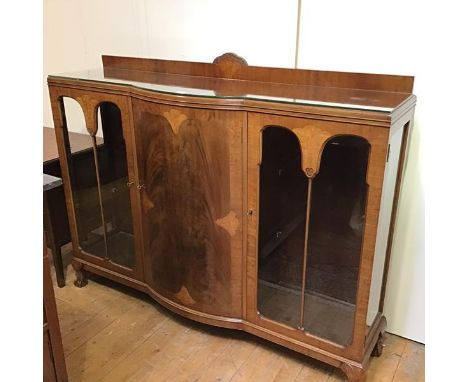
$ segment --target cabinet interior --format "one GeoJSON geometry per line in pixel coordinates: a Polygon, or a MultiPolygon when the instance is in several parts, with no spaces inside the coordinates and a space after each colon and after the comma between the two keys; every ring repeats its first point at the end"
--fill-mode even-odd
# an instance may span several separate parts
{"type": "Polygon", "coordinates": [[[319,173],[312,179],[308,179],[301,167],[301,148],[297,137],[288,129],[275,126],[264,128],[262,135],[262,158],[260,168],[258,267],[258,311],[265,317],[343,345],[351,343],[357,292],[358,273],[361,254],[367,190],[366,177],[369,146],[365,139],[354,136],[337,136],[329,140],[323,148],[319,173]],[[309,183],[311,188],[310,206],[306,206],[309,183]]]}
{"type": "MultiPolygon", "coordinates": [[[[66,123],[65,143],[67,154],[67,159],[72,187],[79,242],[81,249],[87,253],[131,269],[135,264],[133,228],[131,209],[125,141],[122,128],[121,114],[119,108],[114,103],[106,102],[100,104],[97,111],[97,129],[96,134],[89,134],[88,147],[77,152],[73,151],[75,136],[67,135],[70,128],[66,123]]],[[[70,98],[63,98],[65,120],[67,113],[82,113],[77,102],[70,98]]]]}

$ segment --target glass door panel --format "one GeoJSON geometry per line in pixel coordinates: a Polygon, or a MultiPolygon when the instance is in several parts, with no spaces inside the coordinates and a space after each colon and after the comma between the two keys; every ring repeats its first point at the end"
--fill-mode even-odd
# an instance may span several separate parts
{"type": "Polygon", "coordinates": [[[367,194],[366,176],[369,153],[369,144],[365,139],[355,136],[337,136],[328,141],[323,150],[319,172],[311,181],[311,198],[306,265],[305,270],[304,313],[304,330],[312,334],[342,345],[349,345],[352,340],[356,302],[358,277],[365,220],[365,210],[367,194]]]}
{"type": "MultiPolygon", "coordinates": [[[[86,252],[92,255],[104,258],[105,254],[100,248],[104,246],[105,234],[101,213],[97,176],[96,175],[93,147],[93,139],[87,131],[83,112],[78,102],[71,98],[63,97],[62,99],[64,126],[64,135],[74,207],[75,217],[78,234],[79,246],[86,252]]],[[[102,142],[102,138],[97,138],[97,142],[102,142]]]]}
{"type": "Polygon", "coordinates": [[[135,264],[135,254],[132,216],[130,194],[130,187],[136,187],[133,183],[129,183],[126,148],[122,127],[121,114],[119,108],[113,103],[101,103],[98,109],[98,129],[96,139],[101,141],[96,145],[97,161],[98,165],[103,212],[103,218],[105,222],[105,231],[106,241],[99,243],[99,251],[107,251],[107,256],[110,261],[128,268],[133,268],[135,264]]]}
{"type": "Polygon", "coordinates": [[[262,131],[262,149],[260,171],[259,206],[258,273],[257,298],[257,307],[260,314],[265,317],[292,327],[298,327],[300,322],[302,273],[303,262],[308,179],[301,169],[301,149],[297,137],[289,130],[281,127],[269,126],[262,131]]]}

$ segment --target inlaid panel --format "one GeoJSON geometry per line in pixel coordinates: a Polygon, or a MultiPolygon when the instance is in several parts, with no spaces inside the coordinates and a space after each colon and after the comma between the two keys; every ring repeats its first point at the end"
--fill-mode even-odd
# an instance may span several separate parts
{"type": "Polygon", "coordinates": [[[242,309],[242,182],[241,175],[242,113],[166,106],[138,100],[133,100],[133,108],[139,156],[142,208],[145,243],[145,278],[150,287],[171,301],[202,312],[231,317],[240,317],[242,309]]]}

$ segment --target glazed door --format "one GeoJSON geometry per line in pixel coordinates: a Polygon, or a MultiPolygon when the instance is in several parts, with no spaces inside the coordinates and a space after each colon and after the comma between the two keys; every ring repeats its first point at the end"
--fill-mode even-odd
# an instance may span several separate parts
{"type": "Polygon", "coordinates": [[[51,94],[62,170],[69,209],[69,217],[75,255],[89,262],[137,279],[141,279],[141,246],[140,225],[136,215],[138,205],[133,153],[133,135],[126,97],[67,89],[52,89],[51,94]]]}
{"type": "Polygon", "coordinates": [[[247,315],[249,321],[326,350],[358,359],[364,346],[366,325],[365,320],[372,259],[388,133],[385,128],[273,116],[251,113],[248,118],[248,198],[247,315]]]}
{"type": "Polygon", "coordinates": [[[142,185],[141,196],[145,249],[145,281],[155,293],[184,310],[192,312],[230,318],[240,318],[242,310],[242,131],[243,113],[178,107],[134,100],[132,105],[138,142],[139,170],[142,185]]]}

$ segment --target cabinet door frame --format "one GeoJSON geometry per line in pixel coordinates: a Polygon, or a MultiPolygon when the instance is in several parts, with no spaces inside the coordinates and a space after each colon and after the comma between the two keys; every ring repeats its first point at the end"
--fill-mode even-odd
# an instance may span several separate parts
{"type": "Polygon", "coordinates": [[[246,317],[247,321],[326,351],[359,362],[363,360],[367,332],[366,319],[378,218],[387,150],[388,128],[359,124],[270,115],[257,113],[248,113],[248,146],[247,201],[249,213],[247,225],[247,259],[246,280],[247,286],[246,317]],[[367,174],[368,193],[365,225],[359,271],[354,327],[352,341],[349,346],[343,346],[263,317],[257,311],[257,276],[258,272],[257,255],[258,222],[261,151],[261,131],[268,126],[278,126],[288,129],[298,137],[302,155],[302,168],[307,177],[313,177],[319,170],[320,160],[324,146],[331,137],[343,135],[354,135],[366,139],[370,146],[367,174]]]}
{"type": "Polygon", "coordinates": [[[143,259],[141,231],[141,220],[139,207],[138,174],[136,167],[135,144],[130,97],[114,94],[49,85],[49,90],[61,170],[64,187],[74,257],[137,280],[143,280],[143,259]],[[88,132],[96,132],[98,127],[98,107],[104,103],[111,103],[116,105],[120,111],[123,135],[125,141],[130,200],[134,238],[134,247],[135,265],[133,270],[111,261],[89,254],[80,248],[78,234],[73,195],[70,178],[67,153],[65,143],[65,120],[63,104],[63,98],[71,98],[78,102],[82,110],[88,132]]]}
{"type": "MultiPolygon", "coordinates": [[[[244,267],[243,248],[243,198],[242,179],[243,159],[242,155],[243,143],[243,112],[236,110],[223,110],[212,108],[193,107],[138,98],[132,98],[132,105],[134,120],[137,157],[140,180],[144,186],[140,195],[141,220],[143,225],[142,233],[145,256],[145,277],[143,281],[153,293],[172,302],[182,309],[198,315],[210,314],[225,320],[241,320],[243,312],[243,271],[244,267]],[[170,143],[191,141],[178,139],[184,136],[185,122],[194,121],[208,129],[199,134],[210,140],[210,129],[216,129],[223,125],[227,135],[219,138],[229,146],[227,152],[229,157],[227,162],[221,162],[227,164],[229,184],[227,188],[229,196],[228,202],[229,208],[213,222],[213,227],[220,229],[229,237],[229,258],[222,250],[216,257],[229,259],[229,280],[217,283],[215,296],[219,297],[219,289],[228,290],[230,301],[220,298],[216,303],[212,303],[213,311],[206,311],[207,304],[192,299],[189,285],[184,282],[179,293],[171,293],[156,286],[153,279],[155,271],[149,261],[166,252],[166,249],[153,249],[151,243],[156,237],[150,234],[154,225],[147,211],[160,202],[152,197],[154,186],[147,177],[149,162],[152,166],[160,161],[154,159],[153,153],[147,151],[144,142],[155,142],[142,123],[141,115],[146,113],[164,120],[171,136],[170,143]]],[[[215,279],[217,269],[207,259],[206,276],[215,279]]],[[[216,157],[215,152],[202,145],[198,147],[204,155],[216,157]]],[[[215,210],[219,210],[222,203],[211,200],[210,205],[215,210]]],[[[166,183],[167,187],[172,187],[171,183],[166,183]]],[[[184,175],[175,171],[178,176],[184,175]]],[[[191,264],[187,257],[187,264],[191,264]]]]}

